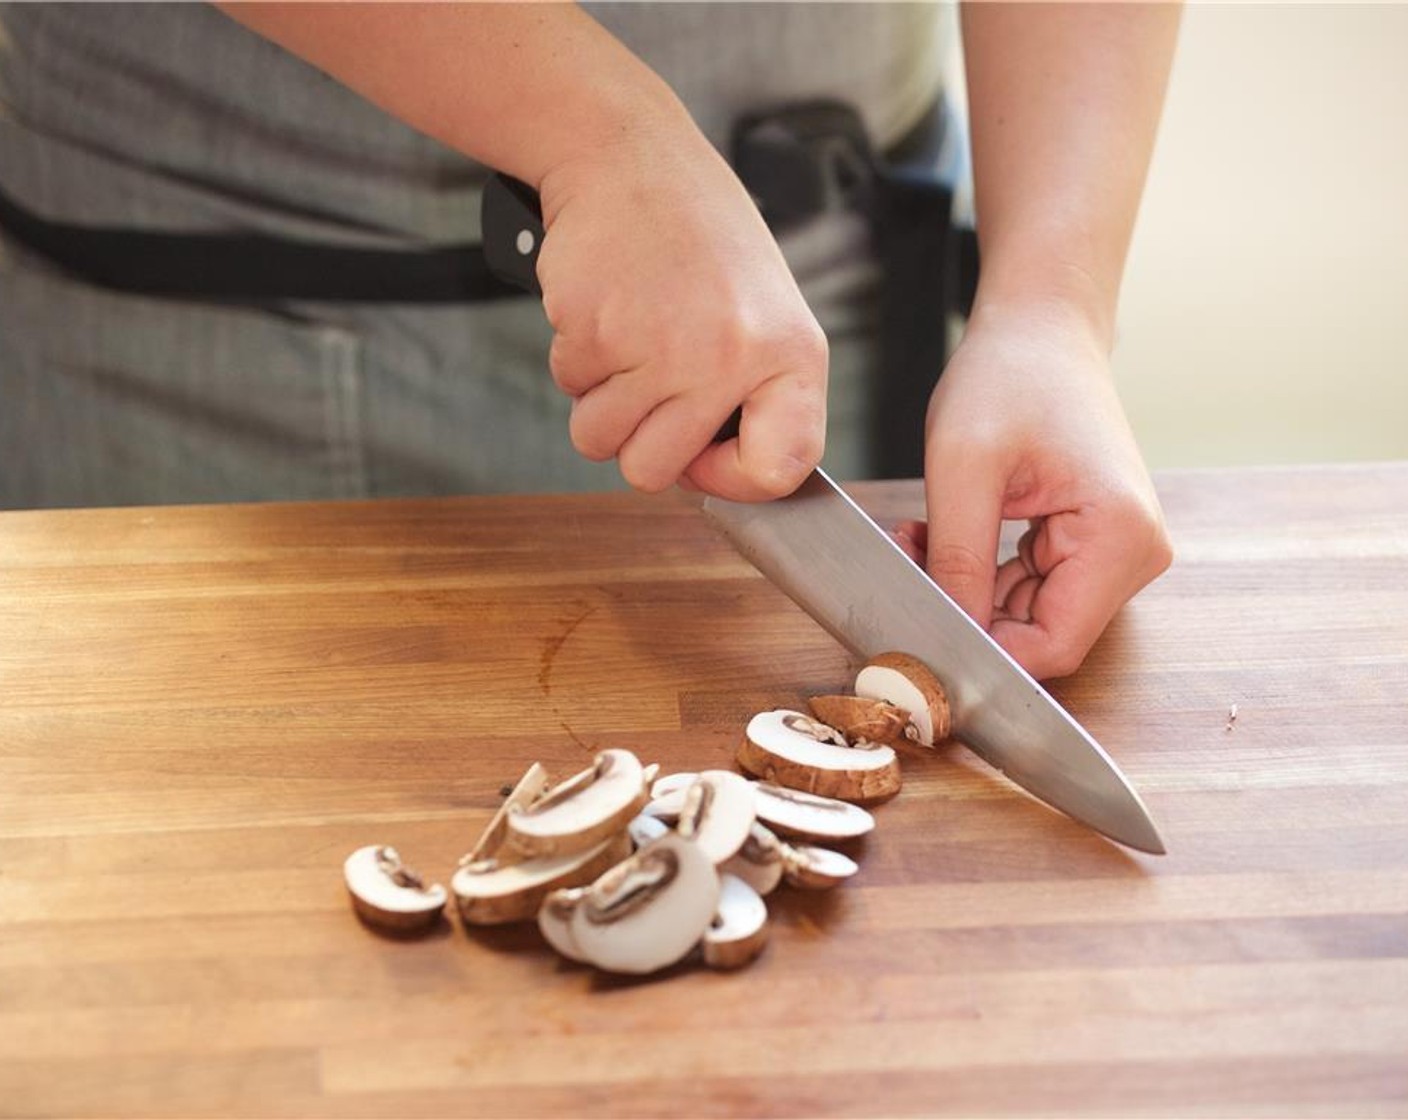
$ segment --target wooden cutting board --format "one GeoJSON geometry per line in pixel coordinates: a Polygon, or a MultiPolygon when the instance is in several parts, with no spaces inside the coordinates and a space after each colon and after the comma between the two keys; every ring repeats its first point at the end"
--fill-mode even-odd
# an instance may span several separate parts
{"type": "MultiPolygon", "coordinates": [[[[734,555],[683,500],[618,495],[0,514],[0,1113],[7,1115],[907,1115],[911,1114],[1408,1115],[1408,465],[1163,474],[1159,481],[1179,556],[1172,571],[1123,612],[1081,671],[1052,690],[1115,756],[1156,815],[1171,851],[1164,859],[1131,855],[1028,799],[959,747],[906,755],[906,786],[854,854],[863,872],[834,893],[777,895],[771,947],[751,969],[730,975],[684,966],[651,981],[616,980],[555,959],[531,927],[465,933],[449,921],[423,940],[386,940],[355,921],[340,883],[343,856],[363,843],[392,843],[426,874],[445,879],[511,783],[535,759],[565,777],[603,746],[625,746],[671,770],[726,766],[751,713],[847,686],[854,666],[832,640],[734,555]]],[[[856,487],[861,502],[882,518],[920,513],[920,487],[907,483],[856,487]]]]}

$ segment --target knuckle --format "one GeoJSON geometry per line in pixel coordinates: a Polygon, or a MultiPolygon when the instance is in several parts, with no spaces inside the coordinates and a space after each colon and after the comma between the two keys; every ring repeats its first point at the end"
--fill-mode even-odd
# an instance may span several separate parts
{"type": "Polygon", "coordinates": [[[575,411],[569,423],[569,433],[572,444],[577,453],[590,461],[599,462],[608,460],[615,454],[616,448],[608,445],[602,433],[588,421],[579,418],[575,411]]]}
{"type": "Polygon", "coordinates": [[[965,584],[976,582],[986,576],[988,563],[978,552],[969,546],[956,542],[938,542],[931,540],[927,565],[928,571],[942,583],[965,584]]]}

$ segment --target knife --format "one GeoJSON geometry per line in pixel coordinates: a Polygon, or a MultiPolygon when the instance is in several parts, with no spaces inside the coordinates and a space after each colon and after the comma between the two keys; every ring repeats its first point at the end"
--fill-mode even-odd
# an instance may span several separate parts
{"type": "MultiPolygon", "coordinates": [[[[1159,832],[1137,792],[1095,739],[928,576],[820,467],[789,496],[762,503],[739,503],[708,495],[701,508],[745,558],[851,652],[864,660],[889,650],[906,652],[930,666],[943,682],[949,700],[955,737],[1031,795],[1123,845],[1156,855],[1166,852],[1159,832]]],[[[540,294],[535,265],[544,234],[539,201],[530,186],[496,175],[486,185],[481,213],[485,263],[501,279],[540,294]]],[[[737,435],[737,412],[715,438],[737,435]]]]}

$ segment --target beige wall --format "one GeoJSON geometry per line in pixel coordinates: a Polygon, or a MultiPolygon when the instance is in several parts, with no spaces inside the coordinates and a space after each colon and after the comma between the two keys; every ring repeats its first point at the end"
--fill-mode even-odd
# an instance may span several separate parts
{"type": "Polygon", "coordinates": [[[1128,411],[1151,466],[1408,458],[1408,6],[1266,4],[1253,6],[1193,5],[1187,9],[1163,126],[1125,281],[1116,369],[1128,411]]]}

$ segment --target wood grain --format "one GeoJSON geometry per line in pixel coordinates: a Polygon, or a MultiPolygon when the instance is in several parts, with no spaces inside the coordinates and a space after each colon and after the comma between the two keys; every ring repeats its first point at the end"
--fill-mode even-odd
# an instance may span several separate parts
{"type": "MultiPolygon", "coordinates": [[[[443,879],[497,806],[501,790],[535,760],[566,775],[602,746],[625,745],[671,769],[728,766],[742,724],[755,710],[845,688],[854,667],[835,643],[727,549],[683,499],[617,496],[0,513],[0,1114],[17,1116],[1062,1115],[1408,1116],[1408,464],[1168,474],[1158,480],[1179,555],[1173,570],[1121,614],[1080,673],[1051,688],[1118,759],[1159,820],[1171,851],[1163,860],[1129,854],[1027,798],[957,746],[905,757],[905,791],[879,810],[878,833],[849,847],[863,874],[833,894],[777,897],[773,945],[749,971],[723,976],[684,966],[649,982],[612,979],[556,960],[531,927],[466,934],[447,921],[422,941],[385,940],[354,920],[340,884],[340,860],[362,843],[394,843],[421,870],[443,879]]],[[[921,491],[911,483],[857,486],[857,497],[882,519],[917,514],[921,491]]]]}

